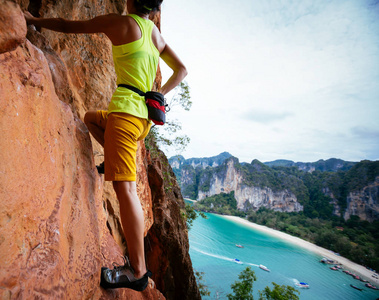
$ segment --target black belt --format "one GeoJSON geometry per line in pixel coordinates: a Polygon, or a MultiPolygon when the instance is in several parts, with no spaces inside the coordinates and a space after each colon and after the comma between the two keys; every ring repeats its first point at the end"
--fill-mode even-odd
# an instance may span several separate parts
{"type": "Polygon", "coordinates": [[[145,96],[145,93],[137,88],[129,85],[123,84],[118,84],[118,87],[123,87],[133,91],[141,96],[145,96]]]}

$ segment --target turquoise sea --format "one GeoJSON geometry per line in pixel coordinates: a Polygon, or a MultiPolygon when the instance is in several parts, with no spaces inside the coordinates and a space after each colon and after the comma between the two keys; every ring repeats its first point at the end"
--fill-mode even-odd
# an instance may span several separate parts
{"type": "Polygon", "coordinates": [[[227,299],[226,295],[232,292],[230,285],[236,281],[240,272],[250,265],[258,278],[253,284],[254,298],[258,299],[258,290],[262,290],[267,286],[272,287],[271,281],[281,285],[288,285],[295,286],[295,282],[305,282],[310,285],[310,289],[299,289],[301,300],[334,300],[339,299],[344,300],[367,299],[376,300],[379,296],[379,290],[373,290],[365,287],[363,283],[340,271],[329,270],[330,265],[320,263],[321,256],[283,240],[276,238],[244,225],[214,214],[207,214],[208,220],[198,216],[189,232],[190,248],[190,254],[194,269],[200,272],[204,272],[204,281],[212,295],[202,299],[227,299]],[[272,271],[267,272],[259,268],[259,264],[264,265],[272,271]],[[363,292],[353,289],[350,284],[363,288],[363,292]],[[241,244],[245,248],[238,248],[235,244],[241,244]],[[236,258],[240,260],[242,264],[234,262],[236,258]]]}

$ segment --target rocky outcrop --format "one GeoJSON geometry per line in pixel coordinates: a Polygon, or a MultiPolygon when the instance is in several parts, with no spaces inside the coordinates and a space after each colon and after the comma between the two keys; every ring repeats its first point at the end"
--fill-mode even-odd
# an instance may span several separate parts
{"type": "Polygon", "coordinates": [[[242,188],[235,191],[236,199],[240,199],[236,202],[238,203],[238,208],[242,210],[252,209],[255,211],[262,207],[276,211],[285,212],[299,212],[303,210],[303,206],[298,202],[296,196],[292,193],[287,190],[280,191],[274,192],[271,188],[246,187],[246,186],[242,188]]]}
{"type": "Polygon", "coordinates": [[[287,190],[274,191],[268,187],[262,187],[245,184],[245,179],[243,173],[235,165],[239,163],[236,159],[230,159],[225,162],[225,167],[222,172],[218,171],[213,173],[206,191],[199,189],[198,194],[198,201],[210,196],[222,193],[229,193],[234,190],[234,196],[237,202],[237,208],[240,210],[245,210],[252,209],[255,211],[262,207],[277,211],[288,212],[298,212],[303,210],[302,205],[297,200],[296,196],[291,192],[287,190]]]}
{"type": "Polygon", "coordinates": [[[370,222],[374,221],[379,219],[379,176],[377,176],[374,182],[370,184],[362,189],[358,191],[350,192],[347,198],[347,207],[344,215],[344,219],[347,220],[353,215],[359,216],[361,220],[366,220],[370,222]]]}
{"type": "MultiPolygon", "coordinates": [[[[163,170],[167,171],[158,158],[152,159],[143,142],[139,143],[137,190],[144,210],[147,259],[148,267],[154,274],[148,288],[141,293],[126,289],[106,291],[99,287],[100,267],[105,266],[112,267],[112,262],[121,263],[126,245],[122,234],[118,203],[110,183],[104,183],[103,178],[96,173],[95,162],[102,161],[102,149],[90,137],[87,129],[81,120],[86,109],[106,109],[115,82],[110,53],[110,43],[100,35],[67,35],[46,31],[39,32],[30,27],[25,40],[26,25],[23,21],[21,9],[12,3],[0,1],[0,26],[1,30],[0,53],[0,109],[1,113],[0,166],[0,298],[5,299],[162,299],[176,299],[172,295],[192,295],[181,299],[200,299],[188,252],[188,236],[180,212],[185,206],[179,190],[168,193],[163,170]],[[8,29],[9,35],[3,35],[3,28],[8,29]],[[18,29],[11,24],[21,24],[18,29]]],[[[23,9],[34,9],[39,15],[81,18],[86,18],[109,12],[123,12],[126,1],[103,1],[102,5],[83,0],[80,4],[69,1],[38,1],[30,4],[26,1],[17,1],[23,9]]]]}
{"type": "Polygon", "coordinates": [[[169,162],[173,169],[174,168],[178,169],[183,167],[184,166],[191,166],[194,168],[200,167],[204,169],[208,167],[216,167],[222,164],[224,161],[232,156],[231,154],[227,152],[223,152],[216,156],[205,158],[195,158],[185,159],[183,156],[179,155],[169,158],[169,162]]]}
{"type": "Polygon", "coordinates": [[[15,3],[8,1],[0,0],[0,33],[1,31],[0,40],[0,53],[4,53],[13,50],[25,41],[26,35],[26,23],[22,12],[15,3]]]}
{"type": "MultiPolygon", "coordinates": [[[[196,281],[193,275],[192,264],[188,253],[189,249],[188,234],[183,215],[185,211],[185,207],[181,193],[174,174],[164,154],[160,151],[150,151],[151,162],[148,168],[149,183],[152,191],[152,198],[154,217],[154,222],[147,236],[148,245],[147,246],[148,250],[147,257],[148,265],[153,272],[162,275],[158,278],[154,278],[158,289],[164,291],[165,296],[169,299],[200,299],[200,295],[196,285],[196,281]]],[[[151,145],[152,140],[149,140],[149,148],[155,149],[151,145]]]]}
{"type": "Polygon", "coordinates": [[[333,215],[340,217],[341,217],[341,208],[338,201],[329,187],[325,187],[321,189],[323,194],[331,199],[329,203],[330,204],[332,205],[333,209],[333,215]]]}

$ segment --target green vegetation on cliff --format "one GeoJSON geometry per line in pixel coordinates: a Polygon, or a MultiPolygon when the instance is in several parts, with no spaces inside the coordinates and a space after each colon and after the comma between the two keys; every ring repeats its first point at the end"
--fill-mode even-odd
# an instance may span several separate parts
{"type": "MultiPolygon", "coordinates": [[[[228,153],[222,153],[218,157],[186,160],[181,158],[182,164],[179,169],[175,169],[175,173],[181,185],[184,196],[193,199],[197,199],[199,191],[208,192],[214,177],[223,178],[226,173],[228,163],[232,162],[236,171],[241,173],[244,185],[264,188],[268,187],[274,191],[288,190],[295,195],[300,204],[304,205],[305,214],[310,217],[330,218],[333,209],[330,196],[333,195],[342,211],[346,208],[346,198],[349,193],[363,188],[375,180],[375,176],[379,176],[379,161],[362,161],[358,163],[348,162],[338,159],[320,160],[314,163],[296,163],[284,160],[265,163],[254,160],[249,164],[245,163],[240,164],[237,158],[233,157],[228,153]],[[187,177],[192,176],[192,180],[185,182],[182,177],[187,177]],[[316,170],[311,173],[303,170],[316,170]],[[217,167],[211,167],[215,162],[217,167]],[[195,169],[192,164],[197,165],[195,169]]],[[[171,158],[172,163],[176,158],[171,158]]]]}
{"type": "Polygon", "coordinates": [[[379,176],[379,161],[366,161],[368,160],[357,163],[347,171],[329,172],[315,171],[311,173],[299,170],[295,167],[273,167],[274,170],[279,170],[288,174],[296,177],[302,181],[306,187],[309,197],[298,198],[299,202],[304,205],[304,214],[309,217],[313,218],[318,217],[325,219],[328,219],[332,217],[333,207],[330,203],[332,201],[331,194],[338,201],[341,211],[345,211],[347,197],[349,193],[361,190],[362,189],[375,181],[376,176],[379,176]]]}
{"type": "Polygon", "coordinates": [[[233,191],[229,193],[221,193],[204,199],[195,203],[194,206],[195,209],[200,211],[209,212],[226,215],[231,215],[244,216],[246,213],[237,210],[237,202],[234,196],[234,192],[233,191]]]}

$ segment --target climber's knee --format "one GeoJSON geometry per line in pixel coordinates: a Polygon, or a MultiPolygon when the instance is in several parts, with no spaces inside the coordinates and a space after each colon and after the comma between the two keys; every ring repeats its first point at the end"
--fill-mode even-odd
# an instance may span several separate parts
{"type": "Polygon", "coordinates": [[[91,126],[94,126],[102,128],[104,131],[106,126],[108,116],[107,111],[101,110],[97,110],[99,111],[87,111],[84,117],[84,122],[89,129],[90,129],[91,126]]]}
{"type": "Polygon", "coordinates": [[[84,122],[87,126],[87,128],[89,124],[96,124],[96,111],[90,111],[86,112],[86,113],[84,117],[84,122]]]}

